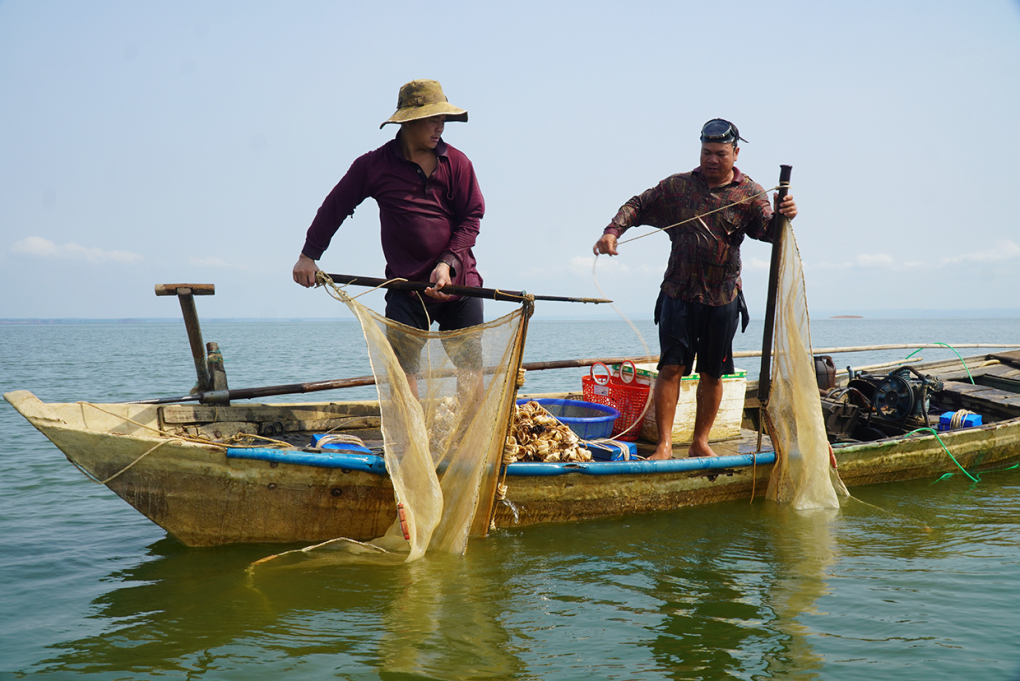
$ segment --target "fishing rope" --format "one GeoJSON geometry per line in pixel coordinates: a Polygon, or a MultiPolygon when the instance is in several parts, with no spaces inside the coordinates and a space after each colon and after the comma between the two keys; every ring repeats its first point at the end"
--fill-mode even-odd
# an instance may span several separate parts
{"type": "MultiPolygon", "coordinates": [[[[75,402],[82,407],[83,422],[86,422],[84,407],[87,406],[118,419],[167,438],[154,446],[123,468],[105,480],[101,480],[74,461],[71,462],[85,474],[87,478],[99,484],[106,484],[122,474],[158,448],[172,441],[188,442],[212,447],[226,451],[229,447],[207,438],[186,436],[173,433],[147,425],[103,408],[93,403],[83,401],[75,402]]],[[[230,439],[237,441],[258,439],[273,443],[291,449],[295,449],[294,445],[287,442],[252,434],[240,433],[230,439]]]]}
{"type": "MultiPolygon", "coordinates": [[[[929,427],[925,427],[907,433],[906,437],[919,432],[929,432],[933,434],[946,453],[960,469],[972,482],[977,483],[981,481],[980,474],[971,474],[963,467],[953,455],[944,443],[936,430],[929,427]]],[[[1016,464],[1003,468],[985,472],[999,472],[1014,469],[1020,467],[1020,464],[1016,464]]],[[[956,473],[945,473],[933,482],[938,482],[952,477],[956,473]]],[[[960,410],[954,414],[954,421],[957,415],[974,414],[965,410],[960,410]]]]}
{"type": "MultiPolygon", "coordinates": [[[[985,473],[991,473],[1002,472],[1015,469],[1020,468],[1020,464],[1015,464],[1004,468],[990,469],[983,472],[985,473]]],[[[933,484],[953,477],[956,473],[946,473],[935,480],[933,484]]],[[[981,477],[979,473],[976,480],[981,481],[981,477]]]]}
{"type": "Polygon", "coordinates": [[[860,499],[848,494],[848,500],[855,502],[874,510],[879,511],[893,517],[911,522],[920,526],[923,531],[928,533],[932,532],[932,528],[921,520],[883,508],[860,499]]]}
{"type": "Polygon", "coordinates": [[[99,479],[72,459],[72,463],[89,479],[98,484],[106,484],[116,478],[163,445],[173,440],[178,440],[194,442],[225,448],[210,441],[196,440],[171,434],[133,420],[100,407],[92,403],[81,401],[76,403],[82,406],[83,423],[85,419],[84,406],[89,406],[99,411],[147,430],[153,431],[170,438],[159,442],[116,473],[104,480],[99,479]]]}
{"type": "MultiPolygon", "coordinates": [[[[628,325],[633,331],[639,340],[645,352],[646,357],[651,355],[651,351],[642,334],[636,326],[622,311],[614,302],[609,302],[612,308],[628,325]]],[[[616,438],[626,433],[643,422],[645,414],[653,400],[654,394],[654,388],[650,387],[643,407],[639,415],[632,424],[622,431],[616,434],[616,438]]],[[[602,298],[609,299],[600,285],[596,272],[599,255],[596,254],[593,262],[592,271],[593,281],[602,298]]],[[[620,368],[620,376],[622,381],[623,371],[623,366],[621,363],[620,368]]],[[[637,380],[637,373],[635,368],[634,382],[637,380]]]]}
{"type": "Polygon", "coordinates": [[[966,417],[970,415],[976,415],[976,412],[963,409],[953,412],[950,422],[950,430],[955,430],[963,426],[966,417]]]}
{"type": "Polygon", "coordinates": [[[329,545],[342,542],[356,545],[367,551],[384,554],[392,553],[381,547],[368,543],[341,537],[331,539],[315,544],[297,549],[293,549],[261,558],[249,564],[246,570],[249,580],[254,576],[254,569],[267,562],[283,556],[298,553],[303,553],[307,554],[316,549],[329,545]]]}
{"type": "MultiPolygon", "coordinates": [[[[965,361],[958,351],[952,346],[948,344],[940,342],[935,342],[931,344],[948,348],[953,351],[960,360],[961,364],[963,364],[965,370],[972,384],[977,385],[965,361]]],[[[916,353],[921,351],[922,347],[907,355],[905,359],[909,359],[916,353]]]]}
{"type": "Polygon", "coordinates": [[[772,191],[776,191],[782,188],[790,189],[790,185],[782,185],[767,189],[739,200],[699,214],[687,219],[662,228],[654,228],[653,231],[621,241],[618,241],[618,245],[635,241],[642,238],[694,221],[702,221],[702,225],[704,226],[702,219],[704,217],[726,209],[749,201],[764,195],[772,191]]]}
{"type": "MultiPolygon", "coordinates": [[[[654,228],[651,232],[616,242],[620,245],[697,220],[707,230],[703,217],[752,200],[781,188],[777,186],[748,196],[742,199],[696,215],[690,218],[662,228],[654,228]]],[[[651,355],[650,349],[643,336],[636,326],[617,306],[614,302],[609,302],[612,308],[628,325],[632,329],[644,348],[646,357],[651,355]]],[[[644,422],[644,417],[654,398],[654,386],[651,386],[642,411],[633,424],[616,434],[616,438],[644,422]]],[[[608,299],[599,282],[597,275],[597,265],[599,256],[596,252],[592,268],[592,275],[594,284],[602,298],[608,299]]],[[[622,364],[620,374],[622,380],[622,364]]],[[[783,186],[789,189],[789,184],[783,186]]]]}
{"type": "MultiPolygon", "coordinates": [[[[344,298],[335,294],[341,294],[345,297],[353,300],[384,287],[388,284],[396,282],[407,282],[408,280],[404,278],[393,278],[385,281],[355,296],[351,296],[347,294],[345,288],[335,284],[329,275],[319,270],[315,274],[316,285],[324,287],[329,295],[340,302],[344,302],[344,298]]],[[[354,284],[352,280],[349,285],[354,284]]]]}
{"type": "Polygon", "coordinates": [[[364,441],[360,438],[353,435],[341,433],[324,434],[317,442],[317,446],[321,448],[328,444],[341,444],[356,445],[361,447],[365,447],[364,441]]]}
{"type": "Polygon", "coordinates": [[[942,448],[950,458],[964,474],[974,482],[979,482],[981,478],[975,477],[967,471],[964,468],[950,451],[941,438],[936,430],[930,427],[923,427],[914,430],[906,434],[905,437],[909,437],[917,433],[924,432],[928,432],[935,436],[936,439],[942,448]]]}
{"type": "Polygon", "coordinates": [[[71,463],[76,467],[90,480],[95,483],[105,485],[119,476],[154,451],[171,440],[164,440],[159,442],[134,460],[129,464],[111,476],[104,480],[100,480],[90,472],[80,465],[75,461],[71,460],[71,463]]]}
{"type": "Polygon", "coordinates": [[[196,438],[174,434],[133,420],[124,416],[102,408],[93,403],[80,401],[76,403],[83,406],[89,406],[98,411],[102,412],[131,424],[169,438],[199,444],[205,444],[225,449],[227,448],[222,445],[218,444],[214,441],[203,438],[196,438]]]}

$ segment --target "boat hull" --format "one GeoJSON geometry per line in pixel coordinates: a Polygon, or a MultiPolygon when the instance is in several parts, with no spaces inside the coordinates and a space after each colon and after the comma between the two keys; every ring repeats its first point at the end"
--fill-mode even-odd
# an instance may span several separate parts
{"type": "MultiPolygon", "coordinates": [[[[343,423],[354,432],[378,432],[378,407],[372,403],[285,404],[219,408],[134,405],[45,404],[29,392],[19,391],[4,397],[92,480],[102,482],[126,502],[187,546],[206,546],[230,543],[318,542],[338,537],[365,540],[383,535],[396,519],[393,488],[380,463],[364,466],[352,459],[298,449],[260,448],[272,454],[268,459],[207,439],[256,430],[266,423],[278,424],[288,432],[322,432],[343,423]]],[[[506,528],[654,512],[726,501],[764,497],[775,454],[768,452],[749,458],[754,439],[748,435],[738,456],[706,460],[676,459],[664,462],[596,462],[581,464],[511,464],[507,469],[505,498],[496,503],[491,525],[506,528]]],[[[1002,411],[989,425],[934,434],[924,431],[909,436],[834,446],[839,475],[847,487],[917,479],[932,479],[946,473],[994,469],[1020,462],[1020,395],[968,385],[957,389],[961,408],[981,406],[1002,411]]],[[[748,414],[756,410],[749,396],[748,414]]]]}

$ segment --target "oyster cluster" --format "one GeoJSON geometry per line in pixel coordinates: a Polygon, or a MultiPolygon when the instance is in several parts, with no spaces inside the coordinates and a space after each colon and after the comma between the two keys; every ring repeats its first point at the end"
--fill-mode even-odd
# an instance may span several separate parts
{"type": "Polygon", "coordinates": [[[563,462],[583,462],[592,460],[591,452],[581,446],[579,437],[535,401],[530,401],[522,405],[516,405],[510,433],[504,446],[504,462],[508,464],[518,461],[563,462]]]}

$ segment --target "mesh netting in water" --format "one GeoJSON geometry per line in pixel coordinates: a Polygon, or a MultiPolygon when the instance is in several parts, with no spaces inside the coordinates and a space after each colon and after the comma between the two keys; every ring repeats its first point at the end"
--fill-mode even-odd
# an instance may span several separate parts
{"type": "Polygon", "coordinates": [[[838,495],[850,496],[830,464],[830,451],[823,418],[811,346],[809,316],[801,261],[792,228],[786,221],[782,237],[776,307],[774,345],[772,357],[772,381],[767,407],[768,429],[777,457],[767,492],[767,498],[792,505],[796,509],[839,508],[838,495]]]}
{"type": "MultiPolygon", "coordinates": [[[[491,322],[452,332],[421,331],[387,319],[341,293],[342,299],[361,321],[379,395],[386,464],[398,502],[402,505],[410,535],[408,561],[421,557],[427,549],[462,554],[470,534],[485,534],[497,479],[507,425],[514,405],[517,375],[523,351],[527,306],[491,322]]],[[[404,537],[399,522],[395,522],[386,535],[404,537]]]]}
{"type": "Polygon", "coordinates": [[[379,397],[386,470],[395,491],[394,522],[383,537],[365,544],[341,538],[287,554],[303,562],[385,562],[418,560],[427,552],[464,553],[469,536],[485,536],[497,484],[504,441],[514,405],[527,324],[534,303],[526,299],[518,310],[498,319],[461,330],[445,332],[424,331],[400,324],[371,311],[327,280],[329,293],[345,303],[357,317],[364,333],[379,397]]]}

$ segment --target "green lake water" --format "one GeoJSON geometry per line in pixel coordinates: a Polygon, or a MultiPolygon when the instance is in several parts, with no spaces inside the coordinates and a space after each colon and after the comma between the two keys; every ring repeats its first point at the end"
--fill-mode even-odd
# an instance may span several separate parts
{"type": "MultiPolygon", "coordinates": [[[[985,473],[977,484],[963,476],[852,489],[855,499],[837,511],[799,513],[758,499],[635,517],[507,530],[471,543],[464,557],[432,556],[413,564],[396,566],[341,565],[314,561],[248,571],[251,562],[293,546],[184,547],[107,490],[87,479],[6,403],[0,403],[4,450],[0,463],[0,677],[127,679],[201,678],[474,679],[1017,679],[1020,666],[1017,626],[1020,622],[1020,469],[985,473]]],[[[29,389],[46,401],[113,401],[185,394],[195,381],[183,323],[0,325],[0,389],[29,389]]],[[[252,387],[369,374],[357,327],[347,322],[207,322],[202,329],[223,350],[232,387],[252,387]]],[[[815,347],[921,342],[1020,342],[1020,320],[821,320],[812,325],[815,347]]],[[[525,361],[644,353],[640,343],[623,322],[567,322],[534,320],[525,361]]],[[[583,370],[529,373],[526,392],[578,389],[583,370]]],[[[838,356],[838,368],[905,357],[904,350],[838,356]]],[[[300,396],[302,401],[373,396],[368,388],[300,396]]],[[[753,323],[735,349],[755,348],[761,329],[753,323]]],[[[638,325],[655,352],[654,327],[646,321],[638,325]]],[[[758,360],[737,361],[754,378],[758,360]]],[[[925,360],[953,354],[924,350],[925,360]]]]}

